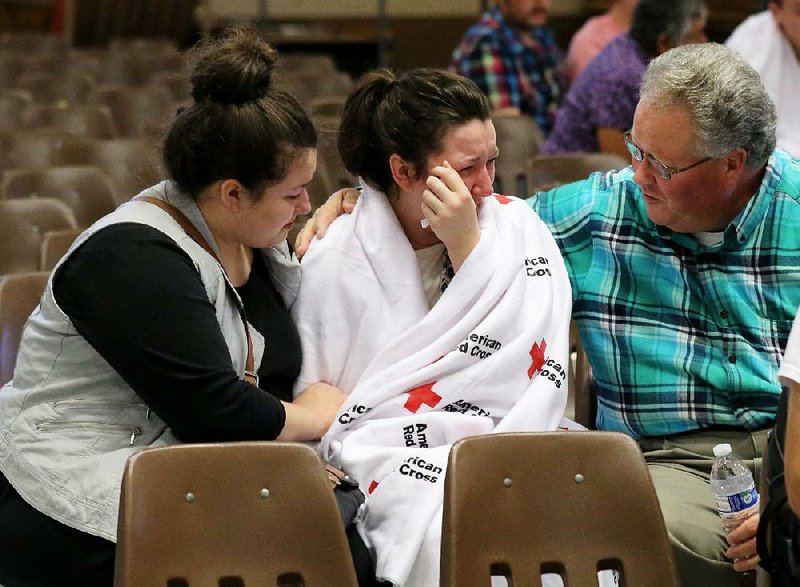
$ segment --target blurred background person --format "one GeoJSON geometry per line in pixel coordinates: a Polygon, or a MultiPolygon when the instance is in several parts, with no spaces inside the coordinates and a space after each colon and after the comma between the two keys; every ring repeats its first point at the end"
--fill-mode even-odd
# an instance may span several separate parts
{"type": "Polygon", "coordinates": [[[550,132],[555,111],[561,103],[567,85],[562,52],[556,44],[554,32],[546,25],[553,0],[497,0],[496,5],[485,12],[479,21],[467,30],[452,55],[450,69],[474,81],[487,96],[493,110],[508,113],[520,112],[532,116],[545,134],[550,132]]]}
{"type": "Polygon", "coordinates": [[[588,19],[573,35],[568,48],[566,59],[566,72],[571,83],[575,78],[608,43],[621,34],[628,31],[631,27],[636,0],[613,0],[605,13],[588,19]]]}
{"type": "Polygon", "coordinates": [[[735,29],[725,44],[740,53],[759,73],[766,89],[775,104],[778,119],[777,145],[796,157],[800,157],[800,66],[800,0],[769,0],[766,4],[767,10],[749,17],[735,29]]]}
{"type": "Polygon", "coordinates": [[[567,94],[564,104],[557,113],[553,130],[539,151],[543,155],[576,152],[612,152],[627,158],[629,154],[622,140],[623,133],[632,127],[642,76],[650,60],[676,46],[691,43],[701,43],[707,40],[704,31],[708,11],[703,0],[641,0],[636,7],[630,32],[624,33],[615,39],[578,75],[567,94]]]}

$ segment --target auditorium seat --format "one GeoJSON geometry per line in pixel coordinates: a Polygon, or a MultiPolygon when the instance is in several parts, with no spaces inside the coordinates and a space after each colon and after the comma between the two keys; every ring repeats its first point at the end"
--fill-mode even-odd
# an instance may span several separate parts
{"type": "Polygon", "coordinates": [[[312,448],[304,444],[271,441],[209,444],[183,444],[140,451],[129,458],[123,476],[118,525],[115,587],[182,585],[245,585],[249,587],[319,585],[356,586],[355,574],[339,511],[322,463],[312,448]]]}

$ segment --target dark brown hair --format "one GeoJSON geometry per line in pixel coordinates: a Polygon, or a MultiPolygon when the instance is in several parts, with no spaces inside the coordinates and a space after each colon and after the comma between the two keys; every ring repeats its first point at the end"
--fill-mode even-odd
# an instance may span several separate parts
{"type": "Polygon", "coordinates": [[[271,78],[277,55],[276,51],[252,31],[238,29],[228,31],[221,36],[196,47],[190,56],[196,61],[191,78],[194,103],[179,114],[169,130],[164,143],[163,158],[169,174],[181,189],[196,198],[201,191],[214,182],[223,179],[237,179],[252,194],[260,194],[265,187],[282,179],[296,151],[316,147],[317,137],[313,124],[299,103],[291,96],[272,87],[271,78]]]}
{"type": "Polygon", "coordinates": [[[394,190],[395,185],[389,165],[389,157],[395,153],[414,165],[416,172],[421,173],[425,170],[428,156],[441,150],[443,137],[451,126],[475,120],[483,121],[490,118],[490,109],[487,98],[472,81],[447,71],[420,67],[396,77],[390,70],[379,70],[366,74],[357,84],[345,103],[338,142],[339,152],[348,171],[363,178],[369,184],[388,194],[394,190]]]}

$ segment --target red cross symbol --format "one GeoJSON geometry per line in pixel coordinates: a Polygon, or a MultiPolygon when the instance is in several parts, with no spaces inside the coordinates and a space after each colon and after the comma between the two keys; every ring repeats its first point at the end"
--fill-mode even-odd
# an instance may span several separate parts
{"type": "Polygon", "coordinates": [[[372,494],[374,490],[378,487],[379,483],[378,482],[373,480],[370,484],[368,490],[368,494],[372,494]]]}
{"type": "Polygon", "coordinates": [[[511,198],[496,193],[495,197],[500,204],[507,204],[511,202],[511,198]]]}
{"type": "Polygon", "coordinates": [[[532,360],[531,366],[528,371],[528,377],[530,378],[544,366],[545,360],[546,341],[543,339],[540,344],[534,343],[530,351],[530,355],[532,360]]]}
{"type": "Polygon", "coordinates": [[[403,406],[412,413],[416,413],[423,404],[433,408],[442,400],[441,396],[434,392],[432,388],[438,382],[436,381],[425,385],[414,388],[406,392],[410,396],[403,406]]]}

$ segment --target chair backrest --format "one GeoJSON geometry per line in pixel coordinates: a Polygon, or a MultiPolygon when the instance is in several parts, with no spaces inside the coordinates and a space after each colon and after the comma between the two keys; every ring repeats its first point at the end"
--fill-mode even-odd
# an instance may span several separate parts
{"type": "Polygon", "coordinates": [[[341,118],[337,116],[316,116],[312,118],[318,131],[318,143],[317,147],[318,161],[318,171],[327,184],[327,193],[326,197],[335,191],[344,187],[351,187],[357,185],[357,178],[349,173],[345,167],[338,150],[337,142],[341,118]]]}
{"type": "Polygon", "coordinates": [[[43,238],[50,231],[64,229],[77,229],[77,221],[73,212],[67,205],[57,199],[38,199],[0,200],[0,271],[0,275],[38,271],[40,267],[40,251],[43,238]]]}
{"type": "Polygon", "coordinates": [[[0,172],[15,168],[39,168],[52,166],[57,164],[59,160],[59,152],[69,134],[51,130],[29,129],[0,130],[0,172]]]}
{"type": "Polygon", "coordinates": [[[63,107],[70,105],[79,105],[85,103],[95,83],[93,79],[89,73],[67,69],[66,70],[52,73],[35,71],[23,74],[17,79],[16,87],[26,90],[30,93],[35,103],[42,104],[53,104],[63,107]]]}
{"type": "Polygon", "coordinates": [[[540,144],[543,140],[543,133],[532,117],[523,114],[515,115],[503,115],[492,115],[492,121],[494,125],[497,137],[497,145],[500,153],[495,166],[495,191],[512,196],[525,197],[529,195],[526,180],[526,164],[538,154],[540,144]]]}
{"type": "Polygon", "coordinates": [[[114,187],[107,175],[97,166],[62,166],[39,169],[12,169],[6,171],[0,183],[0,199],[41,198],[52,198],[62,201],[73,210],[79,226],[85,227],[112,211],[116,206],[114,187]]]}
{"type": "Polygon", "coordinates": [[[131,137],[112,139],[94,139],[79,137],[68,137],[61,146],[57,161],[59,165],[96,165],[104,171],[114,185],[117,204],[127,201],[144,189],[157,183],[166,177],[158,142],[149,137],[131,137]]]}
{"type": "Polygon", "coordinates": [[[49,271],[53,269],[58,262],[64,255],[75,240],[84,230],[80,228],[71,228],[67,229],[47,231],[42,239],[40,249],[40,269],[43,271],[49,271]]]}
{"type": "Polygon", "coordinates": [[[630,160],[611,153],[575,153],[573,154],[562,154],[535,158],[529,162],[527,169],[527,179],[530,195],[560,185],[585,179],[594,171],[606,171],[625,168],[630,164],[630,160]]]}
{"type": "Polygon", "coordinates": [[[652,481],[638,445],[631,438],[616,432],[563,432],[498,434],[467,438],[453,444],[446,478],[442,535],[441,586],[488,585],[492,575],[507,576],[512,585],[540,585],[542,573],[559,573],[568,587],[598,585],[597,571],[616,568],[621,574],[620,586],[658,585],[662,587],[678,585],[673,556],[652,481]]]}
{"type": "Polygon", "coordinates": [[[251,587],[283,585],[356,585],[355,575],[338,509],[321,461],[312,449],[303,443],[257,442],[177,445],[146,450],[129,457],[123,478],[118,526],[115,585],[119,587],[168,585],[204,586],[221,585],[220,578],[227,578],[228,584],[251,587]]]}
{"type": "Polygon", "coordinates": [[[24,125],[29,128],[46,129],[81,136],[86,136],[100,138],[113,138],[119,135],[118,130],[110,109],[105,106],[98,104],[80,105],[74,106],[61,104],[57,105],[52,104],[46,105],[33,104],[26,109],[23,114],[24,125]]]}
{"type": "Polygon", "coordinates": [[[309,114],[313,117],[341,117],[347,97],[346,95],[319,95],[310,100],[308,108],[309,114]]]}
{"type": "MultiPolygon", "coordinates": [[[[24,119],[25,111],[30,107],[33,102],[32,97],[29,92],[19,89],[0,91],[0,129],[9,129],[20,128],[25,124],[24,119]]],[[[2,68],[2,62],[0,62],[0,71],[2,68]]]]}
{"type": "Polygon", "coordinates": [[[29,316],[37,306],[49,276],[48,272],[34,272],[9,275],[0,278],[0,387],[12,379],[17,354],[23,329],[29,316]]]}
{"type": "Polygon", "coordinates": [[[97,86],[92,92],[90,99],[94,104],[103,104],[109,108],[121,136],[125,137],[138,136],[157,136],[164,130],[175,115],[177,103],[169,89],[162,86],[148,85],[143,87],[110,84],[97,86]]]}

